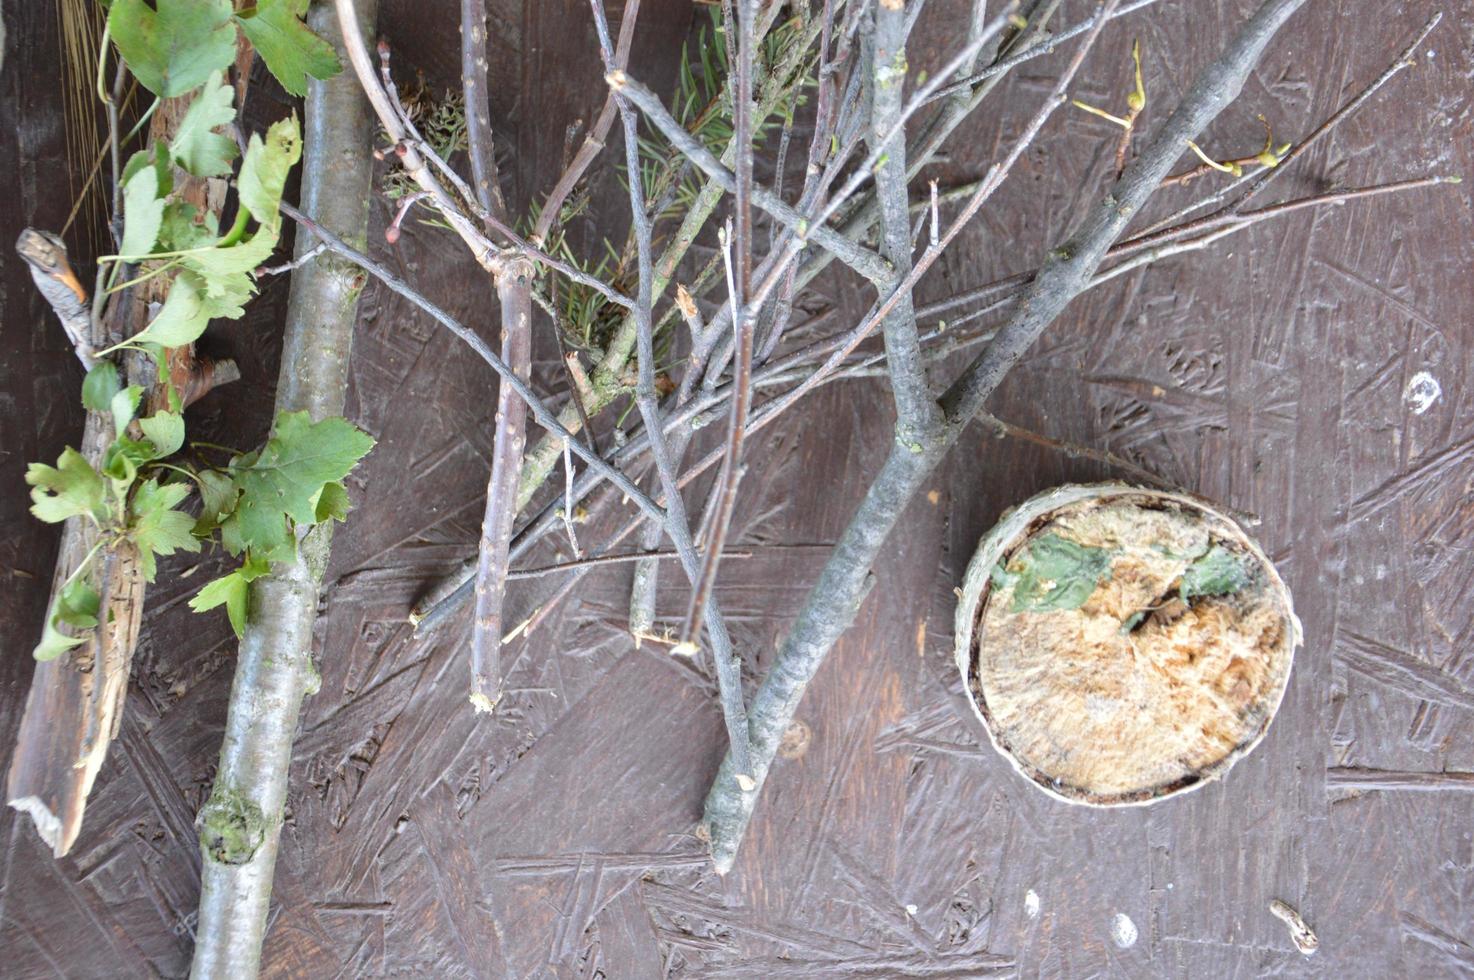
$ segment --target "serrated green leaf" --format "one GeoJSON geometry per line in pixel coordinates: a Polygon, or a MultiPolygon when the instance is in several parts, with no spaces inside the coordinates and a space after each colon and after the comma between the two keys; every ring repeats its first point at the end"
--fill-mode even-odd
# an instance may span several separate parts
{"type": "Polygon", "coordinates": [[[181,95],[205,82],[212,72],[227,68],[236,56],[236,36],[231,24],[231,5],[229,0],[157,0],[154,9],[141,0],[113,0],[108,20],[110,34],[129,69],[143,86],[162,98],[181,95]]]}
{"type": "Polygon", "coordinates": [[[1007,572],[1015,576],[1012,606],[1014,612],[1029,611],[1036,612],[1074,610],[1084,604],[1110,570],[1113,554],[1111,550],[1083,545],[1051,531],[1034,539],[1008,563],[1007,572]]]}
{"type": "Polygon", "coordinates": [[[82,399],[84,407],[91,411],[110,412],[112,400],[121,389],[118,371],[114,363],[106,360],[101,360],[85,375],[82,387],[82,399]]]}
{"type": "Polygon", "coordinates": [[[224,605],[237,638],[243,636],[246,618],[249,593],[248,583],[235,571],[206,583],[188,604],[191,609],[200,613],[224,605]]]}
{"type": "Polygon", "coordinates": [[[254,556],[248,556],[244,564],[232,572],[205,585],[189,602],[190,608],[197,612],[203,612],[224,604],[233,629],[238,638],[243,636],[247,620],[249,597],[249,582],[269,572],[269,563],[254,556]]]}
{"type": "Polygon", "coordinates": [[[130,338],[131,343],[154,343],[166,348],[184,346],[193,342],[203,333],[211,317],[205,303],[205,284],[203,278],[191,271],[183,270],[175,279],[161,309],[144,330],[130,338]]]}
{"type": "Polygon", "coordinates": [[[61,589],[46,616],[41,640],[33,651],[33,657],[39,661],[53,660],[70,649],[84,642],[86,637],[71,636],[60,631],[57,626],[64,624],[80,630],[91,630],[98,626],[101,602],[100,596],[80,574],[61,589]]]}
{"type": "Polygon", "coordinates": [[[119,436],[108,447],[105,451],[100,469],[103,475],[113,480],[120,494],[126,494],[137,474],[138,467],[154,458],[154,448],[152,443],[119,436]]]}
{"type": "Polygon", "coordinates": [[[240,201],[257,221],[267,227],[279,227],[281,217],[278,208],[288,174],[300,158],[302,145],[298,120],[293,116],[274,123],[269,129],[264,140],[257,134],[252,134],[240,171],[237,184],[240,201]]]}
{"type": "Polygon", "coordinates": [[[186,171],[200,177],[224,176],[232,171],[231,163],[238,152],[234,140],[214,130],[218,127],[227,125],[234,120],[233,91],[225,82],[223,72],[211,72],[204,85],[195,96],[169,145],[174,160],[186,171]]]}
{"type": "Polygon", "coordinates": [[[139,425],[144,434],[154,446],[155,458],[162,458],[175,454],[183,444],[185,435],[185,427],[183,417],[176,413],[160,411],[149,417],[139,420],[139,425]]]}
{"type": "Polygon", "coordinates": [[[324,485],[314,505],[315,523],[322,523],[329,520],[344,521],[350,509],[350,502],[345,486],[340,482],[332,482],[324,485]]]}
{"type": "Polygon", "coordinates": [[[1179,593],[1184,602],[1200,596],[1222,596],[1236,593],[1251,583],[1252,576],[1246,561],[1247,557],[1236,552],[1221,543],[1216,543],[1188,566],[1182,576],[1179,593]]]}
{"type": "Polygon", "coordinates": [[[140,386],[129,386],[116,392],[108,405],[114,420],[115,435],[121,437],[136,414],[142,398],[144,389],[140,386]]]}
{"type": "Polygon", "coordinates": [[[207,535],[223,521],[234,509],[239,492],[232,479],[227,474],[207,470],[197,474],[202,504],[201,512],[192,532],[197,536],[207,535]]]}
{"type": "Polygon", "coordinates": [[[248,240],[229,247],[218,247],[191,253],[181,258],[186,268],[201,276],[206,285],[207,296],[219,296],[227,291],[239,295],[243,289],[246,299],[254,292],[255,286],[251,280],[243,278],[270,257],[278,242],[280,226],[268,226],[262,225],[248,240]]]}
{"type": "Polygon", "coordinates": [[[326,80],[342,69],[332,45],[313,33],[300,19],[306,12],[309,0],[261,0],[256,6],[242,11],[237,16],[238,24],[261,56],[268,69],[289,93],[298,96],[306,95],[307,76],[326,80]]]}
{"type": "Polygon", "coordinates": [[[313,524],[317,518],[317,505],[326,485],[340,481],[372,447],[375,441],[340,416],[312,422],[307,412],[279,413],[271,440],[253,460],[235,462],[232,467],[241,494],[230,522],[238,544],[260,554],[277,554],[289,538],[287,518],[299,524],[313,524]]]}
{"type": "Polygon", "coordinates": [[[210,247],[220,236],[217,217],[210,211],[201,213],[194,205],[184,201],[173,201],[166,205],[159,237],[160,247],[166,251],[183,251],[210,247]]]}
{"type": "Polygon", "coordinates": [[[160,196],[157,172],[151,167],[142,167],[124,184],[123,203],[124,231],[118,254],[135,260],[147,255],[153,251],[162,223],[164,203],[160,196]]]}
{"type": "Polygon", "coordinates": [[[189,488],[185,483],[161,484],[154,478],[139,483],[129,504],[130,516],[129,534],[139,549],[139,564],[147,582],[153,582],[156,572],[155,555],[171,555],[177,550],[198,552],[201,546],[192,533],[194,519],[188,514],[174,508],[188,496],[189,488]]]}
{"type": "Polygon", "coordinates": [[[101,476],[77,450],[67,446],[59,457],[57,468],[38,463],[30,463],[25,476],[26,481],[32,488],[32,514],[39,519],[51,523],[58,523],[74,516],[88,515],[99,522],[107,518],[105,499],[106,486],[101,476]]]}

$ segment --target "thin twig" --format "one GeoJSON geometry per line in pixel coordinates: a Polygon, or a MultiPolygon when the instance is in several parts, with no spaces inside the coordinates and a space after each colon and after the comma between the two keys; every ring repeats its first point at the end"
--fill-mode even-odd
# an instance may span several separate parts
{"type": "MultiPolygon", "coordinates": [[[[616,117],[616,108],[613,93],[609,92],[593,127],[591,127],[579,149],[567,166],[542,206],[531,238],[532,242],[541,245],[546,243],[549,233],[558,222],[563,205],[600,151],[616,117]]],[[[622,70],[627,67],[641,0],[626,0],[622,14],[619,36],[615,49],[614,66],[622,70]]]]}
{"type": "MultiPolygon", "coordinates": [[[[1006,373],[1063,308],[1088,286],[1111,243],[1123,232],[1130,216],[1137,213],[1181,154],[1184,141],[1196,136],[1237,94],[1270,39],[1304,0],[1266,0],[1221,56],[1203,71],[1173,114],[1075,234],[1053,253],[992,342],[939,401],[948,421],[938,438],[927,438],[917,447],[894,447],[831,556],[754,699],[749,717],[759,788],[804,689],[835,642],[852,621],[872,579],[870,569],[900,513],[1006,373]]],[[[758,794],[733,792],[725,762],[707,799],[705,825],[718,871],[730,869],[758,794]]],[[[1087,50],[1117,4],[1107,0],[1092,18],[1097,25],[1083,45],[1087,50]]],[[[1057,88],[1050,101],[1057,101],[1063,93],[1057,88]]]]}
{"type": "Polygon", "coordinates": [[[556,415],[522,378],[469,327],[457,320],[393,273],[365,254],[328,232],[294,207],[282,202],[281,211],[325,242],[330,250],[348,259],[381,281],[389,288],[422,310],[460,339],[504,380],[527,406],[537,423],[568,442],[574,453],[593,469],[612,482],[626,496],[654,519],[665,522],[665,512],[626,474],[583,445],[558,419],[556,415]]]}
{"type": "Polygon", "coordinates": [[[487,53],[486,14],[485,0],[461,0],[461,64],[466,123],[467,146],[477,201],[504,224],[509,223],[507,208],[501,190],[490,117],[488,92],[489,66],[487,53]]]}
{"type": "MultiPolygon", "coordinates": [[[[507,576],[508,580],[521,580],[572,571],[584,571],[611,564],[679,559],[678,553],[672,550],[662,551],[644,551],[621,554],[613,554],[584,557],[576,560],[549,565],[510,570],[507,576]]],[[[734,550],[725,553],[724,558],[746,559],[754,557],[755,553],[749,550],[734,550]]]]}
{"type": "MultiPolygon", "coordinates": [[[[666,531],[681,558],[682,566],[695,589],[700,578],[702,563],[692,539],[676,471],[662,425],[655,386],[655,359],[651,313],[654,279],[651,221],[645,206],[638,156],[638,116],[618,87],[613,88],[623,125],[627,167],[630,178],[627,185],[637,246],[639,279],[636,308],[638,379],[635,400],[650,437],[651,452],[665,495],[666,531]]],[[[707,605],[703,618],[711,643],[713,660],[721,697],[721,707],[729,736],[735,779],[747,779],[747,720],[741,685],[740,663],[733,652],[730,636],[715,603],[707,605]]],[[[613,53],[602,0],[590,0],[606,68],[613,72],[613,53]]]]}

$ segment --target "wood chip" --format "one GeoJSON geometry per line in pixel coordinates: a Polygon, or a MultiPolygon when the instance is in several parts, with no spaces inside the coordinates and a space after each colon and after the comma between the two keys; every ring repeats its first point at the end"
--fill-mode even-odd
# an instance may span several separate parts
{"type": "Polygon", "coordinates": [[[1319,941],[1312,929],[1307,925],[1297,910],[1282,900],[1276,899],[1270,903],[1269,909],[1272,914],[1287,925],[1292,940],[1299,951],[1306,956],[1314,955],[1318,949],[1319,941]]]}

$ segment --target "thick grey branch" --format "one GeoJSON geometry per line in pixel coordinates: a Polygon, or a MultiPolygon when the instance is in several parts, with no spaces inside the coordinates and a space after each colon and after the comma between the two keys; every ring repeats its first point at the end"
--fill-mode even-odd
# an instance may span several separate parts
{"type": "MultiPolygon", "coordinates": [[[[1046,263],[998,335],[940,402],[949,422],[939,438],[924,440],[914,447],[894,447],[831,556],[770,671],[755,696],[749,714],[755,775],[760,790],[781,738],[792,719],[804,691],[830,649],[854,618],[871,580],[870,569],[901,512],[1010,367],[1072,298],[1087,287],[1105,252],[1158,185],[1192,139],[1236,96],[1273,34],[1305,0],[1266,0],[1220,57],[1201,74],[1170,119],[1078,231],[1046,263]]],[[[705,821],[718,871],[731,868],[758,794],[734,792],[727,777],[729,762],[725,762],[707,799],[705,821]]],[[[1103,24],[1116,4],[1108,2],[1095,14],[1096,25],[1103,24]]]]}
{"type": "MultiPolygon", "coordinates": [[[[218,769],[209,800],[198,815],[203,855],[202,890],[191,976],[198,978],[234,978],[256,976],[265,931],[294,736],[301,703],[314,674],[310,654],[320,586],[333,532],[329,522],[315,527],[300,541],[294,560],[275,563],[270,573],[252,583],[249,619],[239,649],[218,769]]],[[[363,273],[340,258],[325,255],[293,271],[276,402],[277,412],[307,411],[314,419],[342,415],[347,387],[347,368],[363,273]]],[[[362,243],[366,235],[372,172],[372,115],[357,80],[345,72],[325,82],[311,80],[306,97],[302,205],[324,227],[362,243]]],[[[311,27],[343,49],[330,7],[317,5],[309,15],[311,27]]],[[[317,245],[305,230],[297,236],[296,253],[300,258],[317,245]]],[[[372,25],[377,0],[361,0],[358,13],[372,25]]]]}

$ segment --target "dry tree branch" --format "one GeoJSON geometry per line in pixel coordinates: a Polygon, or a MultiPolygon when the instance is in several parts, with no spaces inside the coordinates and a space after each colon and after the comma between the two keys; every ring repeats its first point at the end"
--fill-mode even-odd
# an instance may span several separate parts
{"type": "MultiPolygon", "coordinates": [[[[500,651],[503,634],[503,607],[510,538],[517,510],[516,495],[526,437],[526,405],[503,379],[498,386],[493,450],[476,572],[476,608],[472,631],[470,701],[478,712],[492,712],[500,698],[502,679],[500,651]]],[[[498,255],[492,267],[500,308],[502,358],[518,380],[529,380],[531,364],[531,307],[532,263],[515,251],[507,250],[498,255]]]]}
{"type": "MultiPolygon", "coordinates": [[[[635,310],[638,352],[637,405],[650,436],[651,453],[665,494],[666,530],[681,559],[682,565],[695,588],[701,573],[701,560],[696,550],[677,482],[677,472],[662,427],[655,384],[655,359],[651,313],[654,279],[651,219],[645,205],[639,167],[637,115],[617,88],[614,93],[623,125],[628,178],[627,184],[638,254],[638,296],[635,310]]],[[[741,686],[740,661],[736,658],[728,630],[715,605],[709,606],[703,617],[711,641],[713,665],[718,680],[723,715],[729,735],[735,778],[744,781],[747,777],[746,713],[741,686]]],[[[612,72],[614,56],[602,0],[590,0],[606,65],[612,72]]]]}
{"type": "MultiPolygon", "coordinates": [[[[593,370],[584,402],[567,405],[558,415],[559,424],[572,432],[581,429],[584,414],[600,412],[628,389],[625,380],[628,361],[636,348],[636,326],[632,300],[622,301],[627,310],[593,370]]],[[[653,298],[658,300],[669,284],[676,269],[715,210],[722,196],[723,186],[708,178],[689,206],[680,225],[656,261],[653,298]]],[[[428,620],[433,609],[437,620],[469,599],[472,593],[473,564],[465,564],[430,589],[410,614],[410,623],[419,624],[428,620]]],[[[760,87],[758,114],[763,119],[775,109],[787,89],[802,79],[802,55],[813,36],[806,34],[800,43],[792,44],[760,87]]],[[[527,506],[562,454],[562,440],[548,433],[526,454],[518,495],[519,508],[527,506]]],[[[780,5],[768,4],[760,21],[758,34],[765,37],[776,20],[780,5]]],[[[736,139],[730,140],[721,159],[727,162],[735,160],[736,139]]],[[[621,38],[625,38],[629,22],[621,24],[621,38]]],[[[552,266],[562,273],[562,266],[552,266]]]]}
{"type": "MultiPolygon", "coordinates": [[[[753,236],[752,211],[753,178],[752,81],[754,53],[754,0],[736,0],[736,81],[734,97],[734,139],[737,145],[733,232],[728,261],[730,301],[736,333],[736,360],[733,396],[728,420],[727,449],[713,492],[713,500],[702,516],[711,522],[705,560],[693,587],[680,639],[682,644],[692,644],[713,589],[735,506],[751,400],[751,376],[758,309],[749,302],[752,282],[753,236]]],[[[737,778],[747,782],[745,710],[743,729],[733,734],[733,742],[744,745],[737,778]]]]}
{"type": "MultiPolygon", "coordinates": [[[[869,587],[871,565],[903,509],[1007,372],[1070,301],[1086,288],[1108,249],[1167,174],[1186,143],[1234,99],[1271,38],[1304,0],[1266,0],[1219,58],[1201,73],[1174,113],[1075,234],[1051,255],[992,342],[939,400],[947,423],[914,446],[895,445],[834,551],[753,702],[749,715],[759,788],[806,687],[830,649],[852,621],[869,587]]],[[[759,794],[736,792],[720,772],[707,799],[705,822],[717,870],[729,871],[759,794]]],[[[1106,2],[1093,17],[1096,25],[1085,46],[1097,35],[1116,3],[1106,2]]],[[[1065,89],[1056,87],[1050,102],[1058,102],[1065,89]]]]}
{"type": "MultiPolygon", "coordinates": [[[[587,133],[577,152],[567,166],[542,206],[532,236],[532,241],[541,245],[558,222],[560,213],[565,202],[601,150],[616,117],[616,107],[613,92],[606,93],[606,98],[594,125],[587,133]]],[[[613,60],[613,68],[621,70],[627,67],[641,0],[627,0],[623,12],[613,60]]]]}
{"type": "MultiPolygon", "coordinates": [[[[492,712],[501,696],[503,616],[510,539],[517,511],[516,495],[526,438],[526,406],[505,383],[499,383],[492,456],[476,572],[476,606],[471,638],[470,701],[477,712],[492,712]]],[[[487,97],[489,73],[486,52],[486,13],[484,0],[461,0],[462,77],[467,117],[467,142],[475,189],[475,201],[487,216],[486,225],[508,227],[509,219],[499,184],[487,97]]],[[[534,272],[531,261],[511,248],[501,250],[491,264],[500,310],[502,357],[517,376],[525,380],[531,374],[531,291],[534,272]]]]}
{"type": "Polygon", "coordinates": [[[466,122],[467,146],[477,201],[504,225],[510,222],[500,183],[489,111],[489,66],[487,53],[486,14],[485,0],[461,0],[461,63],[466,122]]]}

